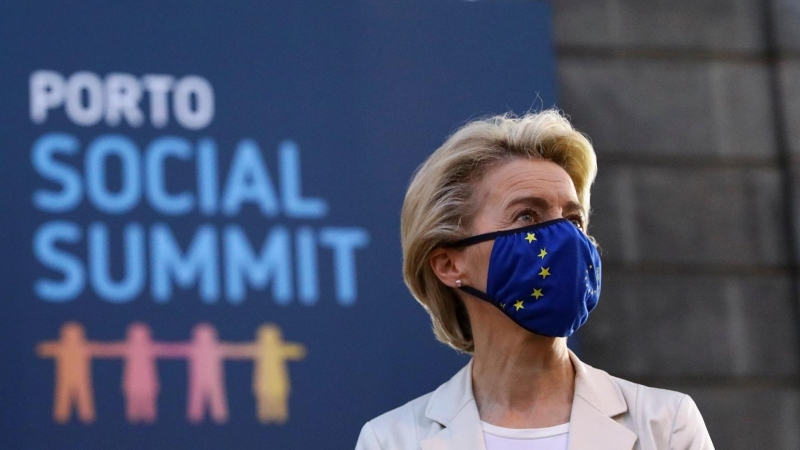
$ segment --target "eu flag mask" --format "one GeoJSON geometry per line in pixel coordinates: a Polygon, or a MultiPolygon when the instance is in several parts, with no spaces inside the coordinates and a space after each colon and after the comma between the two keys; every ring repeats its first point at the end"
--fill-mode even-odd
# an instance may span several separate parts
{"type": "Polygon", "coordinates": [[[463,247],[489,240],[495,240],[490,257],[486,292],[467,286],[459,286],[465,292],[493,304],[516,323],[528,331],[545,336],[558,337],[569,336],[586,322],[589,314],[595,307],[599,299],[601,283],[601,261],[597,249],[584,233],[567,219],[558,219],[520,228],[477,235],[446,244],[445,247],[463,247]]]}

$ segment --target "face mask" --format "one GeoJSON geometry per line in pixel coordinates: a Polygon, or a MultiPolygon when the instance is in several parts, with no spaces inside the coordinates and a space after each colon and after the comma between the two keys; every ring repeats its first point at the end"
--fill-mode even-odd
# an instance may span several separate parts
{"type": "Polygon", "coordinates": [[[601,260],[596,248],[584,233],[567,219],[559,219],[521,228],[500,231],[473,236],[444,245],[448,247],[465,247],[489,240],[495,240],[490,257],[487,281],[487,293],[469,286],[459,286],[463,291],[494,305],[521,327],[536,334],[553,337],[567,337],[585,323],[589,314],[595,307],[599,299],[601,279],[601,260]]]}

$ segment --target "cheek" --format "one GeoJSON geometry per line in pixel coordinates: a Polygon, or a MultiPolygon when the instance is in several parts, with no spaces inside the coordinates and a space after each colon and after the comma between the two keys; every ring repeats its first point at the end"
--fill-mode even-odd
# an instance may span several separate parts
{"type": "Polygon", "coordinates": [[[464,254],[466,260],[467,274],[472,287],[485,291],[487,280],[489,261],[494,241],[488,241],[469,247],[464,254]]]}

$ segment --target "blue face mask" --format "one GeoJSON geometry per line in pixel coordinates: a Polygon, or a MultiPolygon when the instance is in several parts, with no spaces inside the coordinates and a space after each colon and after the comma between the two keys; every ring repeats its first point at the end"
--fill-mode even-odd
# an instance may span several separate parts
{"type": "Polygon", "coordinates": [[[553,337],[567,337],[585,323],[589,314],[595,307],[599,299],[601,283],[601,261],[597,249],[583,232],[567,219],[558,219],[521,228],[499,231],[470,237],[444,245],[448,247],[463,247],[489,240],[495,240],[489,262],[486,292],[467,286],[459,286],[463,291],[494,305],[521,327],[536,334],[553,337]]]}

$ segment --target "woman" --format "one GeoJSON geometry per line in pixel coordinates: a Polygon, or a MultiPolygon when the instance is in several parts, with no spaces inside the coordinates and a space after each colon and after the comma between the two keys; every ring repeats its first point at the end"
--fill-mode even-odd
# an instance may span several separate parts
{"type": "Polygon", "coordinates": [[[415,297],[430,314],[436,338],[457,350],[472,354],[471,362],[437,390],[368,422],[361,431],[356,450],[390,449],[467,450],[545,449],[549,450],[714,449],[694,400],[685,394],[634,384],[582,363],[566,345],[566,338],[582,325],[597,303],[601,286],[601,262],[593,240],[586,233],[590,203],[590,188],[596,174],[596,157],[590,142],[555,110],[517,117],[501,116],[469,123],[452,135],[419,169],[411,183],[404,202],[401,221],[405,282],[415,297]]]}

